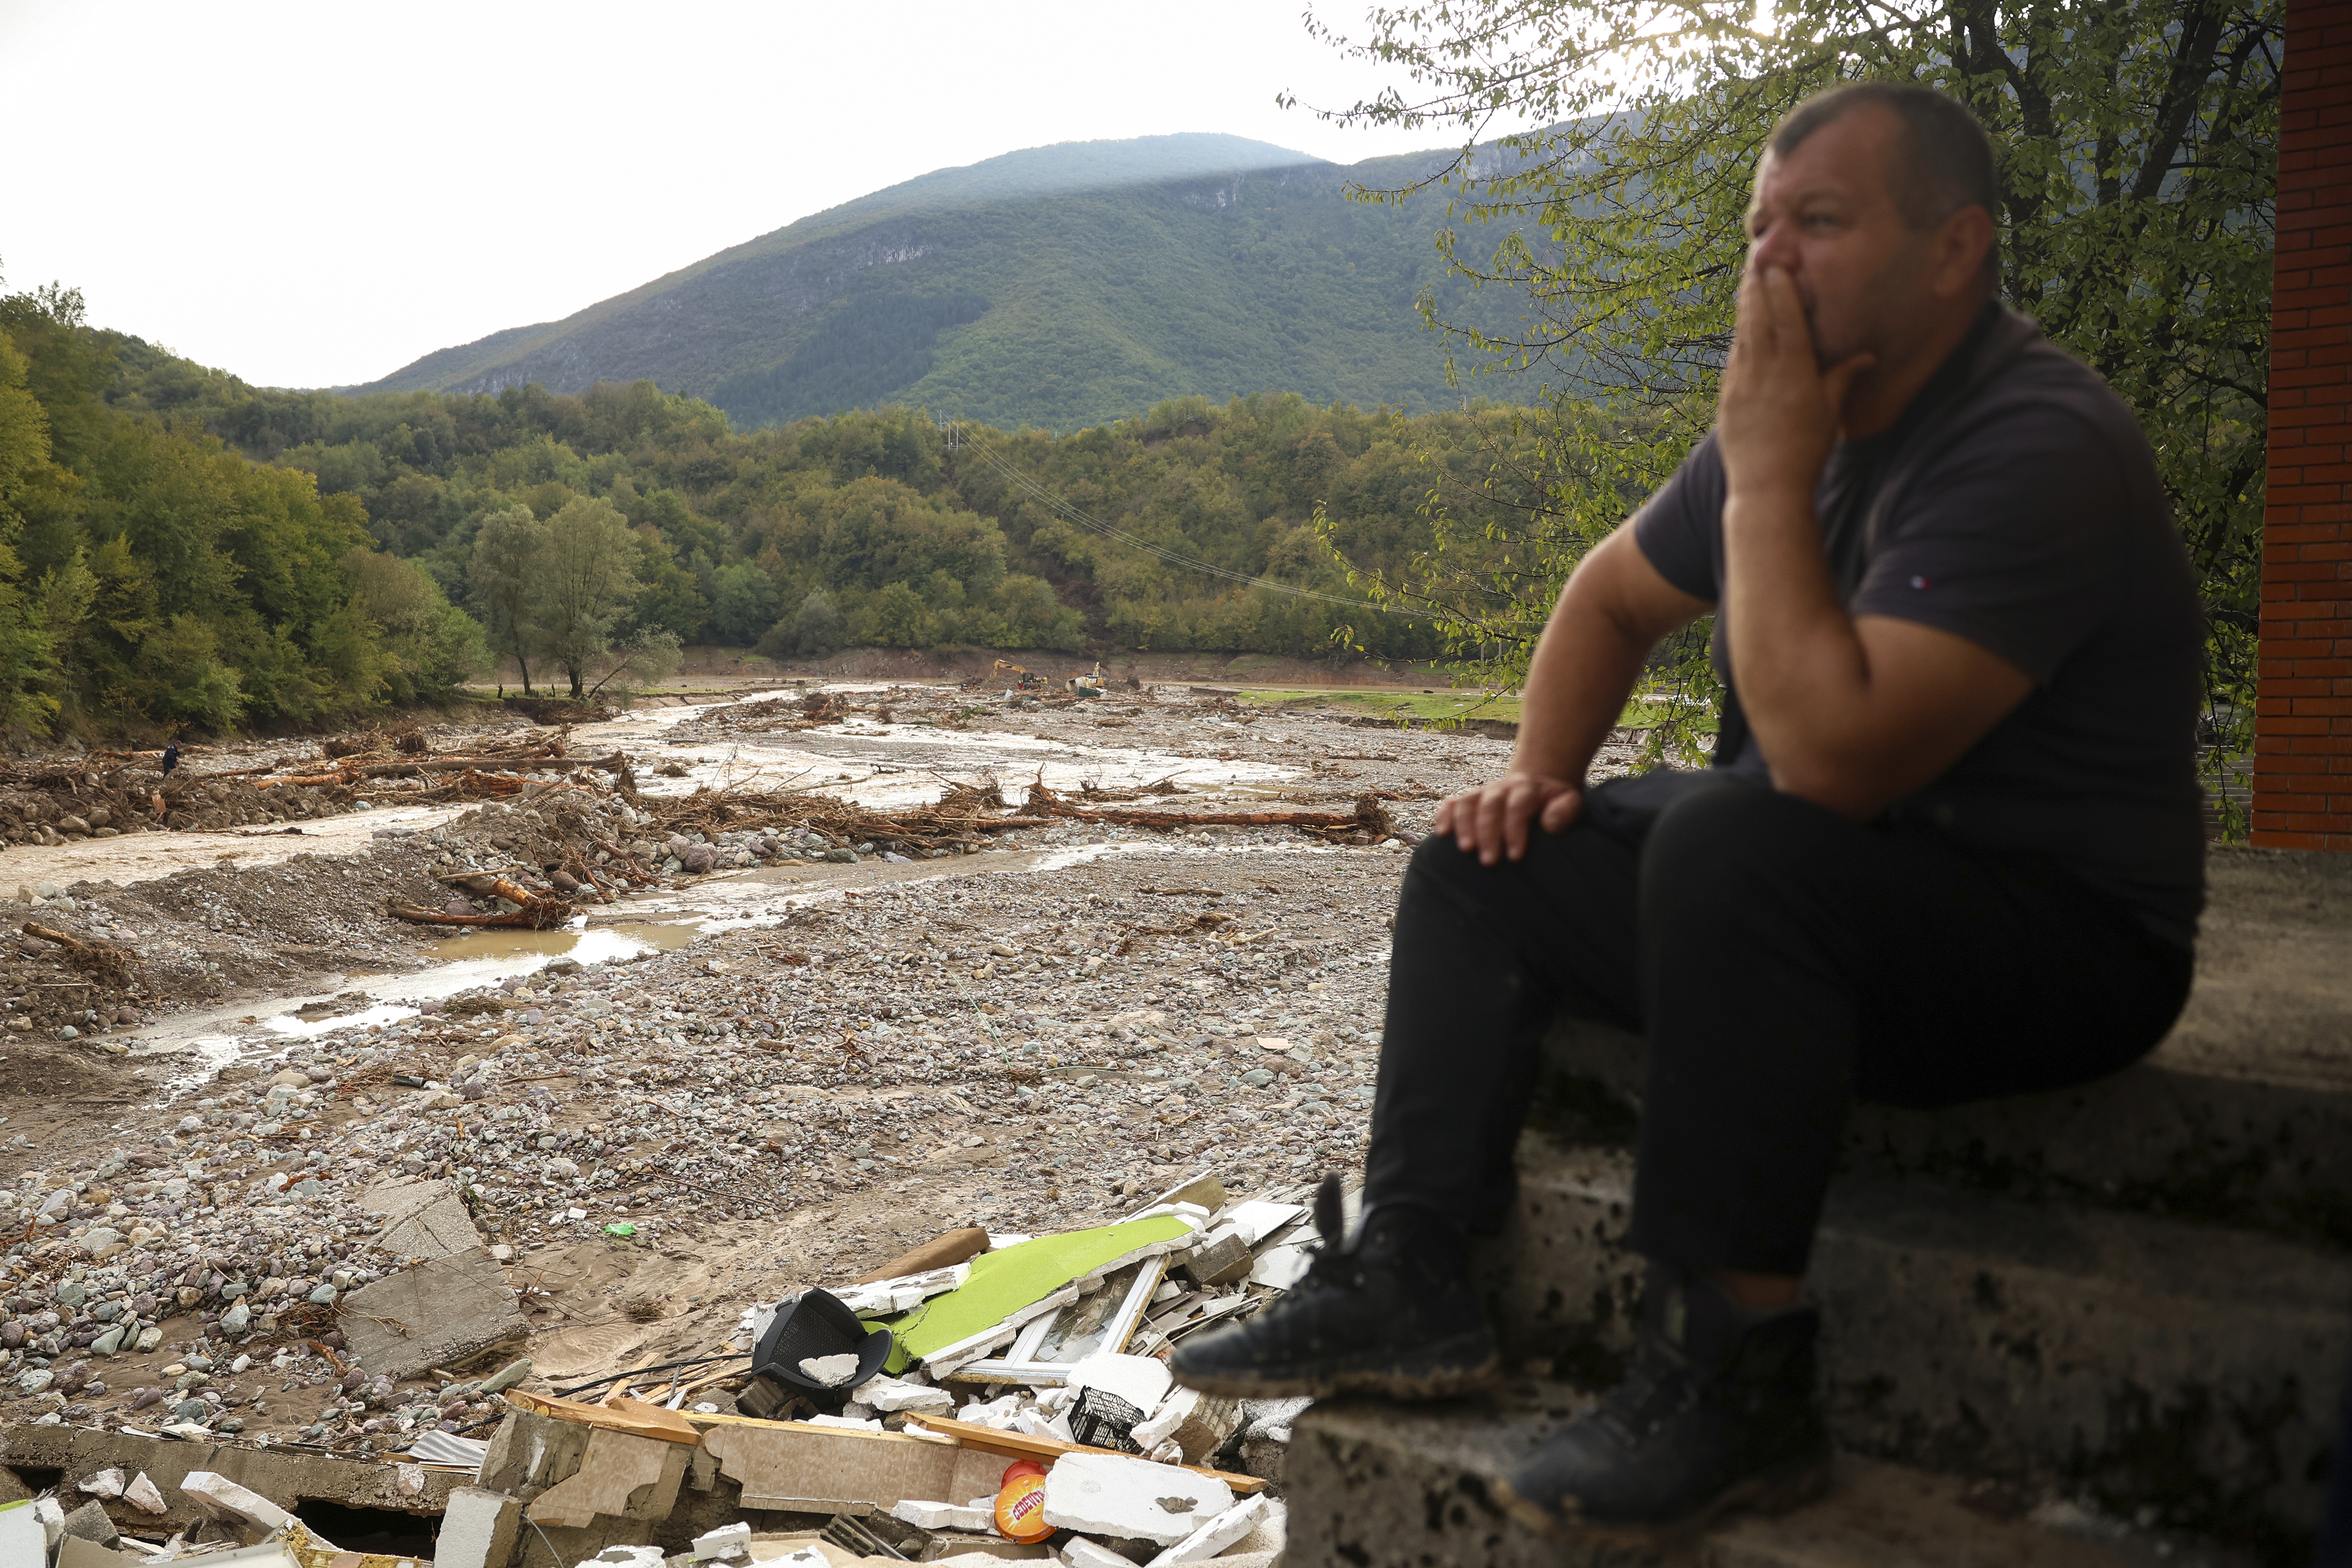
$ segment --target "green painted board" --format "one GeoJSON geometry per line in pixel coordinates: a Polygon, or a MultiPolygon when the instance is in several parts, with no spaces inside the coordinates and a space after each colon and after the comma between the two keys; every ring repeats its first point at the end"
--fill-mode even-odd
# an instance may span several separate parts
{"type": "Polygon", "coordinates": [[[896,1343],[886,1370],[897,1373],[937,1350],[964,1341],[1114,1260],[1152,1244],[1187,1234],[1192,1228],[1176,1215],[1160,1215],[1102,1228],[1044,1237],[972,1258],[971,1276],[963,1285],[887,1322],[896,1343]]]}

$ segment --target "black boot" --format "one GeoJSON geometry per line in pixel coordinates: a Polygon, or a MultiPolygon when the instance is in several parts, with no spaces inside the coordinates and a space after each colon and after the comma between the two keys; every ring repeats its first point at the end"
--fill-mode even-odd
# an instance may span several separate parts
{"type": "Polygon", "coordinates": [[[1491,1380],[1500,1365],[1496,1343],[1469,1281],[1465,1239],[1439,1212],[1410,1203],[1385,1204],[1366,1213],[1352,1248],[1342,1244],[1338,1179],[1331,1176],[1317,1195],[1316,1218],[1323,1241],[1305,1277],[1247,1321],[1189,1339],[1173,1354],[1170,1366],[1177,1383],[1215,1396],[1254,1398],[1372,1393],[1404,1398],[1439,1398],[1465,1393],[1491,1380]]]}
{"type": "Polygon", "coordinates": [[[1495,1493],[1512,1515],[1556,1538],[1626,1539],[1654,1544],[1676,1540],[1735,1508],[1780,1512],[1819,1497],[1828,1486],[1831,1448],[1814,1391],[1818,1313],[1809,1307],[1759,1314],[1740,1308],[1717,1288],[1698,1277],[1652,1265],[1633,1368],[1596,1408],[1547,1439],[1495,1493]]]}

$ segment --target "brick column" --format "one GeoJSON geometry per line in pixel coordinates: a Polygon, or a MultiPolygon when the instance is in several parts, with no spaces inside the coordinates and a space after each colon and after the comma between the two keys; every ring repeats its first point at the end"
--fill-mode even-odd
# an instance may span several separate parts
{"type": "Polygon", "coordinates": [[[2352,852],[2352,0],[2288,0],[2276,229],[2261,629],[2252,836],[2256,845],[2352,852]]]}

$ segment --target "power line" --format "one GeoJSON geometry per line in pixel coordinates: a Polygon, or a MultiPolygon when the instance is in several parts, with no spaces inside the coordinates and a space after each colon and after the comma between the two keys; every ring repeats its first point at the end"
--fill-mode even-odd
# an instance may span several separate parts
{"type": "Polygon", "coordinates": [[[1178,552],[1089,514],[1053,492],[1013,465],[984,443],[968,438],[960,421],[943,426],[950,449],[971,451],[1009,483],[1034,497],[1057,515],[1093,532],[1171,564],[1240,584],[1360,611],[1426,617],[1427,612],[1326,593],[1240,572],[1178,552]]]}

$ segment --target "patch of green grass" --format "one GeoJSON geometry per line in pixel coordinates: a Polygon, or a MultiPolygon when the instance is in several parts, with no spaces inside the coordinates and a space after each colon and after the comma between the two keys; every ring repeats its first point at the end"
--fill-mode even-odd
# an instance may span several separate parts
{"type": "MultiPolygon", "coordinates": [[[[1454,690],[1416,691],[1383,690],[1317,691],[1293,688],[1248,688],[1236,691],[1237,699],[1255,706],[1302,709],[1326,707],[1373,715],[1381,718],[1438,725],[1459,720],[1496,720],[1517,724],[1523,716],[1520,695],[1454,690]]],[[[1665,720],[1666,710],[1654,705],[1629,702],[1619,721],[1622,726],[1636,729],[1655,728],[1665,720]]],[[[1716,727],[1711,719],[1700,728],[1712,735],[1716,727]]]]}
{"type": "Polygon", "coordinates": [[[1408,719],[1430,725],[1468,719],[1518,722],[1522,709],[1518,695],[1471,691],[1440,690],[1426,692],[1387,690],[1358,690],[1325,692],[1279,688],[1254,688],[1237,692],[1239,700],[1258,706],[1301,708],[1328,707],[1371,715],[1387,719],[1408,719]]]}

